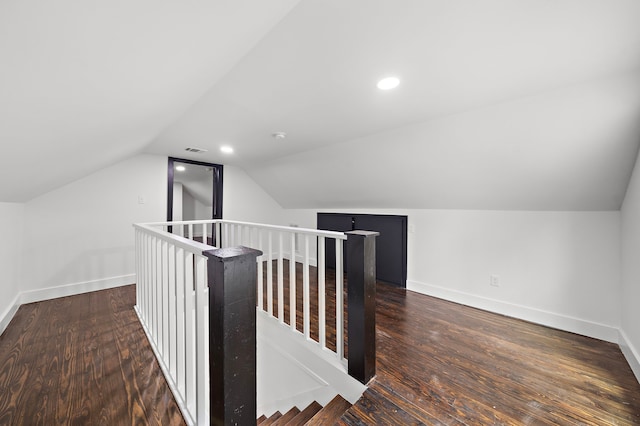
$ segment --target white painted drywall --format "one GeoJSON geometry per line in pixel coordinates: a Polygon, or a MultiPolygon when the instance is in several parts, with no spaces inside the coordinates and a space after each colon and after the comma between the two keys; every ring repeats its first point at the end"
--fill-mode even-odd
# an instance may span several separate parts
{"type": "MultiPolygon", "coordinates": [[[[617,341],[617,330],[620,324],[620,212],[545,212],[434,210],[336,210],[327,211],[408,215],[409,228],[415,231],[408,234],[408,288],[473,306],[612,341],[617,341]],[[500,287],[493,287],[488,282],[491,274],[500,276],[500,287]]],[[[306,227],[315,227],[317,210],[285,210],[289,222],[306,227]]]]}
{"type": "Polygon", "coordinates": [[[173,190],[172,197],[173,195],[172,210],[172,221],[182,221],[184,212],[183,203],[183,184],[178,182],[174,182],[173,186],[173,190]]]}
{"type": "Polygon", "coordinates": [[[182,220],[196,220],[195,205],[196,199],[187,191],[185,189],[182,193],[182,209],[183,213],[182,220]]]}
{"type": "MultiPolygon", "coordinates": [[[[162,156],[144,154],[135,156],[36,198],[24,205],[24,255],[16,258],[15,265],[21,265],[23,272],[21,291],[42,293],[43,289],[70,287],[64,294],[68,294],[88,283],[95,287],[133,283],[135,279],[133,223],[166,220],[167,158],[162,156]]],[[[224,167],[224,214],[227,219],[272,223],[282,223],[282,208],[241,170],[232,166],[224,167]]],[[[63,293],[52,291],[47,294],[52,297],[63,293]]]]}
{"type": "Polygon", "coordinates": [[[637,161],[621,211],[622,223],[622,303],[621,346],[639,381],[640,381],[640,162],[637,161]]]}
{"type": "Polygon", "coordinates": [[[16,305],[16,298],[19,292],[22,280],[23,233],[23,226],[24,204],[14,203],[6,203],[0,202],[0,220],[2,224],[2,237],[0,240],[0,334],[4,329],[13,315],[16,305]]]}
{"type": "Polygon", "coordinates": [[[265,223],[282,225],[287,224],[284,220],[283,211],[282,207],[251,178],[241,169],[237,167],[225,165],[223,181],[224,185],[223,194],[223,218],[227,220],[234,220],[250,222],[265,223]]]}
{"type": "MultiPolygon", "coordinates": [[[[151,155],[138,155],[87,176],[32,200],[25,205],[25,249],[23,290],[36,290],[73,284],[113,280],[134,274],[134,233],[132,224],[138,222],[164,221],[166,216],[167,157],[151,155]]],[[[134,276],[126,278],[133,284],[134,276]]]]}

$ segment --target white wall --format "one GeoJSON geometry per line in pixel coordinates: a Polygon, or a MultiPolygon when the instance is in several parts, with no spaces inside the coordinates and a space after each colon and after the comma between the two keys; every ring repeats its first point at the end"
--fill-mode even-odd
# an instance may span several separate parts
{"type": "Polygon", "coordinates": [[[17,308],[16,298],[19,292],[22,281],[23,228],[24,205],[15,203],[6,203],[0,202],[0,223],[2,223],[2,229],[0,243],[0,334],[5,329],[14,313],[17,308]]]}
{"type": "MultiPolygon", "coordinates": [[[[18,290],[3,285],[1,294],[7,298],[19,291],[24,293],[23,302],[42,299],[135,282],[133,223],[166,220],[167,157],[143,154],[135,156],[64,186],[32,200],[23,206],[3,205],[0,216],[13,220],[24,219],[24,226],[17,226],[13,232],[24,232],[23,238],[16,238],[23,242],[22,255],[2,256],[13,269],[16,283],[23,283],[18,290]]],[[[229,219],[273,223],[281,223],[282,213],[280,206],[240,169],[232,166],[224,166],[224,217],[229,219]]]]}
{"type": "MultiPolygon", "coordinates": [[[[70,294],[82,288],[91,289],[134,282],[134,232],[131,224],[139,222],[164,221],[166,216],[167,157],[148,155],[138,155],[97,172],[29,201],[25,208],[25,250],[23,290],[38,290],[35,299],[49,295],[43,289],[54,287],[67,286],[66,291],[70,294]]],[[[55,291],[51,295],[61,295],[65,292],[55,291]]]]}
{"type": "MultiPolygon", "coordinates": [[[[196,209],[195,205],[197,200],[185,189],[182,193],[182,220],[196,220],[196,209]]],[[[207,219],[211,218],[211,214],[207,217],[202,217],[198,219],[207,219]]]]}
{"type": "MultiPolygon", "coordinates": [[[[469,305],[610,341],[617,341],[617,330],[620,325],[620,212],[529,212],[507,211],[431,210],[337,210],[333,211],[408,215],[409,227],[415,231],[408,234],[408,288],[417,291],[469,305]],[[500,287],[489,286],[489,278],[492,273],[500,277],[500,287]]],[[[289,222],[306,227],[315,227],[317,210],[285,210],[289,222]]]]}
{"type": "Polygon", "coordinates": [[[172,209],[172,221],[182,221],[183,219],[184,208],[183,207],[183,183],[174,182],[172,196],[173,196],[172,209]]]}
{"type": "Polygon", "coordinates": [[[282,207],[251,178],[242,169],[232,166],[225,165],[223,181],[224,182],[223,197],[223,218],[227,220],[234,220],[250,222],[277,224],[283,225],[288,223],[284,219],[282,207]]]}
{"type": "Polygon", "coordinates": [[[624,203],[621,211],[622,221],[622,311],[621,346],[624,353],[633,369],[636,376],[640,382],[640,161],[637,161],[633,175],[629,185],[624,203]]]}

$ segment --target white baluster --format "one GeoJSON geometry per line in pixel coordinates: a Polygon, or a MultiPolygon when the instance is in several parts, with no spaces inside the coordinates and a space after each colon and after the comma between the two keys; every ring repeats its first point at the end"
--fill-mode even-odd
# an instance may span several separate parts
{"type": "Polygon", "coordinates": [[[278,296],[278,316],[280,323],[284,323],[284,286],[283,281],[284,277],[283,260],[283,236],[282,232],[278,232],[279,246],[278,250],[279,250],[277,262],[277,274],[278,296]]]}
{"type": "MultiPolygon", "coordinates": [[[[263,290],[264,286],[263,273],[263,255],[257,257],[257,303],[260,310],[264,311],[264,295],[263,290]]],[[[262,245],[263,241],[261,229],[257,229],[258,244],[258,248],[262,251],[262,245]]]]}
{"type": "Polygon", "coordinates": [[[169,243],[163,240],[162,249],[162,261],[163,265],[162,272],[162,306],[161,310],[162,324],[162,345],[161,343],[162,350],[162,354],[165,359],[169,357],[169,314],[168,316],[169,308],[169,243]]]}
{"type": "Polygon", "coordinates": [[[152,292],[153,296],[152,315],[152,337],[157,347],[158,341],[158,334],[159,330],[158,321],[159,297],[159,292],[158,285],[160,273],[158,272],[159,268],[158,250],[159,240],[154,237],[153,240],[153,273],[152,292]]]}
{"type": "Polygon", "coordinates": [[[207,397],[208,375],[206,375],[208,359],[208,353],[206,353],[205,340],[209,338],[206,334],[206,322],[208,318],[206,314],[205,287],[206,286],[207,262],[205,257],[198,255],[196,257],[196,355],[196,376],[197,388],[196,392],[197,398],[197,416],[198,422],[202,422],[206,419],[207,405],[208,404],[207,397]]]}
{"type": "Polygon", "coordinates": [[[290,326],[292,331],[296,331],[296,316],[297,312],[296,295],[296,250],[296,234],[291,232],[291,251],[289,263],[289,289],[290,303],[290,326]]]}
{"type": "Polygon", "coordinates": [[[337,239],[336,237],[335,244],[335,259],[336,263],[335,268],[336,280],[335,278],[336,286],[336,352],[338,360],[342,361],[344,357],[344,322],[343,318],[344,306],[344,296],[343,292],[344,286],[343,279],[344,277],[342,257],[343,240],[337,239]]]}
{"type": "Polygon", "coordinates": [[[267,262],[267,311],[269,315],[273,315],[273,270],[272,272],[273,267],[272,262],[273,258],[272,251],[272,232],[268,230],[267,262]]]}
{"type": "Polygon", "coordinates": [[[176,378],[175,382],[183,400],[185,399],[185,390],[186,386],[185,381],[185,308],[185,280],[186,282],[185,267],[186,259],[187,255],[183,248],[177,248],[176,251],[176,352],[176,359],[177,363],[176,374],[176,378]]]}
{"type": "Polygon", "coordinates": [[[196,374],[195,369],[196,365],[195,330],[195,317],[194,294],[194,262],[193,264],[194,255],[189,252],[185,264],[185,269],[187,277],[185,291],[185,314],[186,324],[185,328],[186,344],[185,346],[186,350],[186,396],[185,400],[188,410],[193,413],[195,412],[196,402],[196,374]]]}
{"type": "Polygon", "coordinates": [[[316,252],[317,260],[318,284],[318,311],[319,343],[321,348],[326,348],[326,331],[325,308],[325,238],[321,236],[318,237],[317,254],[316,252]]]}
{"type": "Polygon", "coordinates": [[[171,244],[169,251],[169,272],[168,276],[169,282],[169,307],[168,314],[169,322],[168,345],[168,366],[171,377],[175,379],[176,373],[176,365],[177,360],[176,351],[176,246],[171,244]]]}
{"type": "Polygon", "coordinates": [[[303,276],[303,328],[304,334],[307,339],[310,339],[310,305],[309,282],[309,238],[308,234],[305,234],[304,251],[303,276]]]}

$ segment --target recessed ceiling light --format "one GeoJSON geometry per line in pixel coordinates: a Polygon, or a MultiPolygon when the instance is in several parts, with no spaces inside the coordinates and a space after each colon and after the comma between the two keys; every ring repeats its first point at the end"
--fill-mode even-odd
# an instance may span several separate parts
{"type": "Polygon", "coordinates": [[[222,146],[220,149],[222,153],[229,154],[234,152],[233,148],[229,146],[222,146]]]}
{"type": "Polygon", "coordinates": [[[377,87],[382,90],[389,90],[394,88],[398,86],[400,82],[399,78],[393,77],[388,77],[383,79],[382,79],[377,83],[377,87]]]}
{"type": "Polygon", "coordinates": [[[272,134],[272,137],[276,139],[282,139],[286,138],[287,134],[284,132],[276,132],[272,134]]]}
{"type": "Polygon", "coordinates": [[[178,164],[175,168],[176,171],[180,171],[181,172],[186,170],[185,166],[179,165],[178,164]]]}

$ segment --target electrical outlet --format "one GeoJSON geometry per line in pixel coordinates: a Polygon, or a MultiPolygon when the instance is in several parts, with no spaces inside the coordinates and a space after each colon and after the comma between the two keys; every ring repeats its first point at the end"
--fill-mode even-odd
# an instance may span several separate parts
{"type": "Polygon", "coordinates": [[[408,231],[410,234],[414,234],[415,232],[415,225],[411,224],[409,224],[408,227],[408,231]]]}
{"type": "Polygon", "coordinates": [[[496,287],[500,287],[500,277],[497,275],[490,275],[490,285],[496,287]]]}

